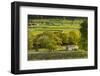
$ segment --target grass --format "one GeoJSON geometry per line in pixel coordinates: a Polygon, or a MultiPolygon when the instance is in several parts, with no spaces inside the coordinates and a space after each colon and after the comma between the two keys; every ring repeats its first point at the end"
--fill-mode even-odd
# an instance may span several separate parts
{"type": "Polygon", "coordinates": [[[28,60],[48,60],[55,59],[53,60],[58,59],[80,59],[83,58],[81,59],[86,58],[89,57],[87,55],[87,51],[61,51],[63,52],[59,51],[61,52],[38,52],[28,53],[28,60]]]}
{"type": "Polygon", "coordinates": [[[56,30],[54,31],[58,30],[56,31],[61,30],[66,30],[71,29],[75,30],[73,29],[77,30],[80,29],[80,26],[78,25],[73,26],[75,25],[68,25],[66,26],[39,26],[29,27],[29,29],[31,29],[35,31],[44,31],[51,30],[49,31],[56,30]]]}
{"type": "Polygon", "coordinates": [[[75,31],[79,33],[80,33],[79,30],[80,28],[77,24],[77,28],[76,26],[47,26],[43,27],[45,26],[41,27],[40,26],[38,27],[28,27],[28,31],[29,35],[31,31],[34,35],[35,35],[39,34],[45,31],[59,31],[67,33],[71,31],[75,31]]]}

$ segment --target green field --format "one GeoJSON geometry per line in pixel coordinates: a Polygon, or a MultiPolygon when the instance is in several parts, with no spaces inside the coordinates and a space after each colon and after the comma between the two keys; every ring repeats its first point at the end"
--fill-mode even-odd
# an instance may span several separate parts
{"type": "Polygon", "coordinates": [[[71,31],[76,31],[74,32],[80,33],[79,28],[80,30],[80,26],[78,25],[74,26],[74,25],[71,26],[69,25],[65,26],[58,26],[60,27],[56,26],[46,26],[32,27],[28,27],[28,31],[29,33],[27,34],[33,33],[33,35],[36,35],[45,31],[56,31],[63,32],[67,33],[71,31]]]}
{"type": "Polygon", "coordinates": [[[48,60],[57,59],[78,59],[76,58],[80,59],[83,58],[81,59],[87,58],[87,51],[63,51],[61,52],[29,52],[28,56],[28,60],[45,60],[43,59],[47,60],[50,59],[48,60]]]}

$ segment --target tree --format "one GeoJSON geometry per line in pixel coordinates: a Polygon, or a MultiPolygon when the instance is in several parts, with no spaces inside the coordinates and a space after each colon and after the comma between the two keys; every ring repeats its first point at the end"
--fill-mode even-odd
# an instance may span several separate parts
{"type": "Polygon", "coordinates": [[[81,48],[87,51],[88,41],[88,36],[87,38],[88,34],[88,29],[87,31],[88,28],[87,21],[83,21],[85,22],[81,23],[81,29],[80,27],[81,37],[81,43],[80,41],[81,45],[81,48]]]}
{"type": "Polygon", "coordinates": [[[50,50],[48,51],[51,51],[57,48],[57,46],[60,46],[62,42],[61,41],[59,37],[55,34],[53,33],[55,32],[51,32],[45,31],[47,32],[44,32],[40,34],[37,35],[33,42],[33,45],[37,51],[38,48],[45,48],[50,50]]]}
{"type": "Polygon", "coordinates": [[[60,37],[60,32],[57,32],[47,31],[42,33],[46,35],[51,39],[55,39],[53,40],[56,41],[57,45],[61,45],[62,43],[62,41],[60,37]]]}
{"type": "Polygon", "coordinates": [[[63,45],[67,45],[68,43],[68,39],[69,41],[68,37],[69,39],[68,34],[69,33],[62,33],[61,37],[63,45]]]}
{"type": "Polygon", "coordinates": [[[80,33],[77,31],[71,31],[70,33],[69,31],[68,43],[69,44],[78,44],[80,40],[80,33]]]}
{"type": "Polygon", "coordinates": [[[28,48],[29,50],[33,49],[33,43],[34,33],[32,31],[28,30],[28,48]]]}

